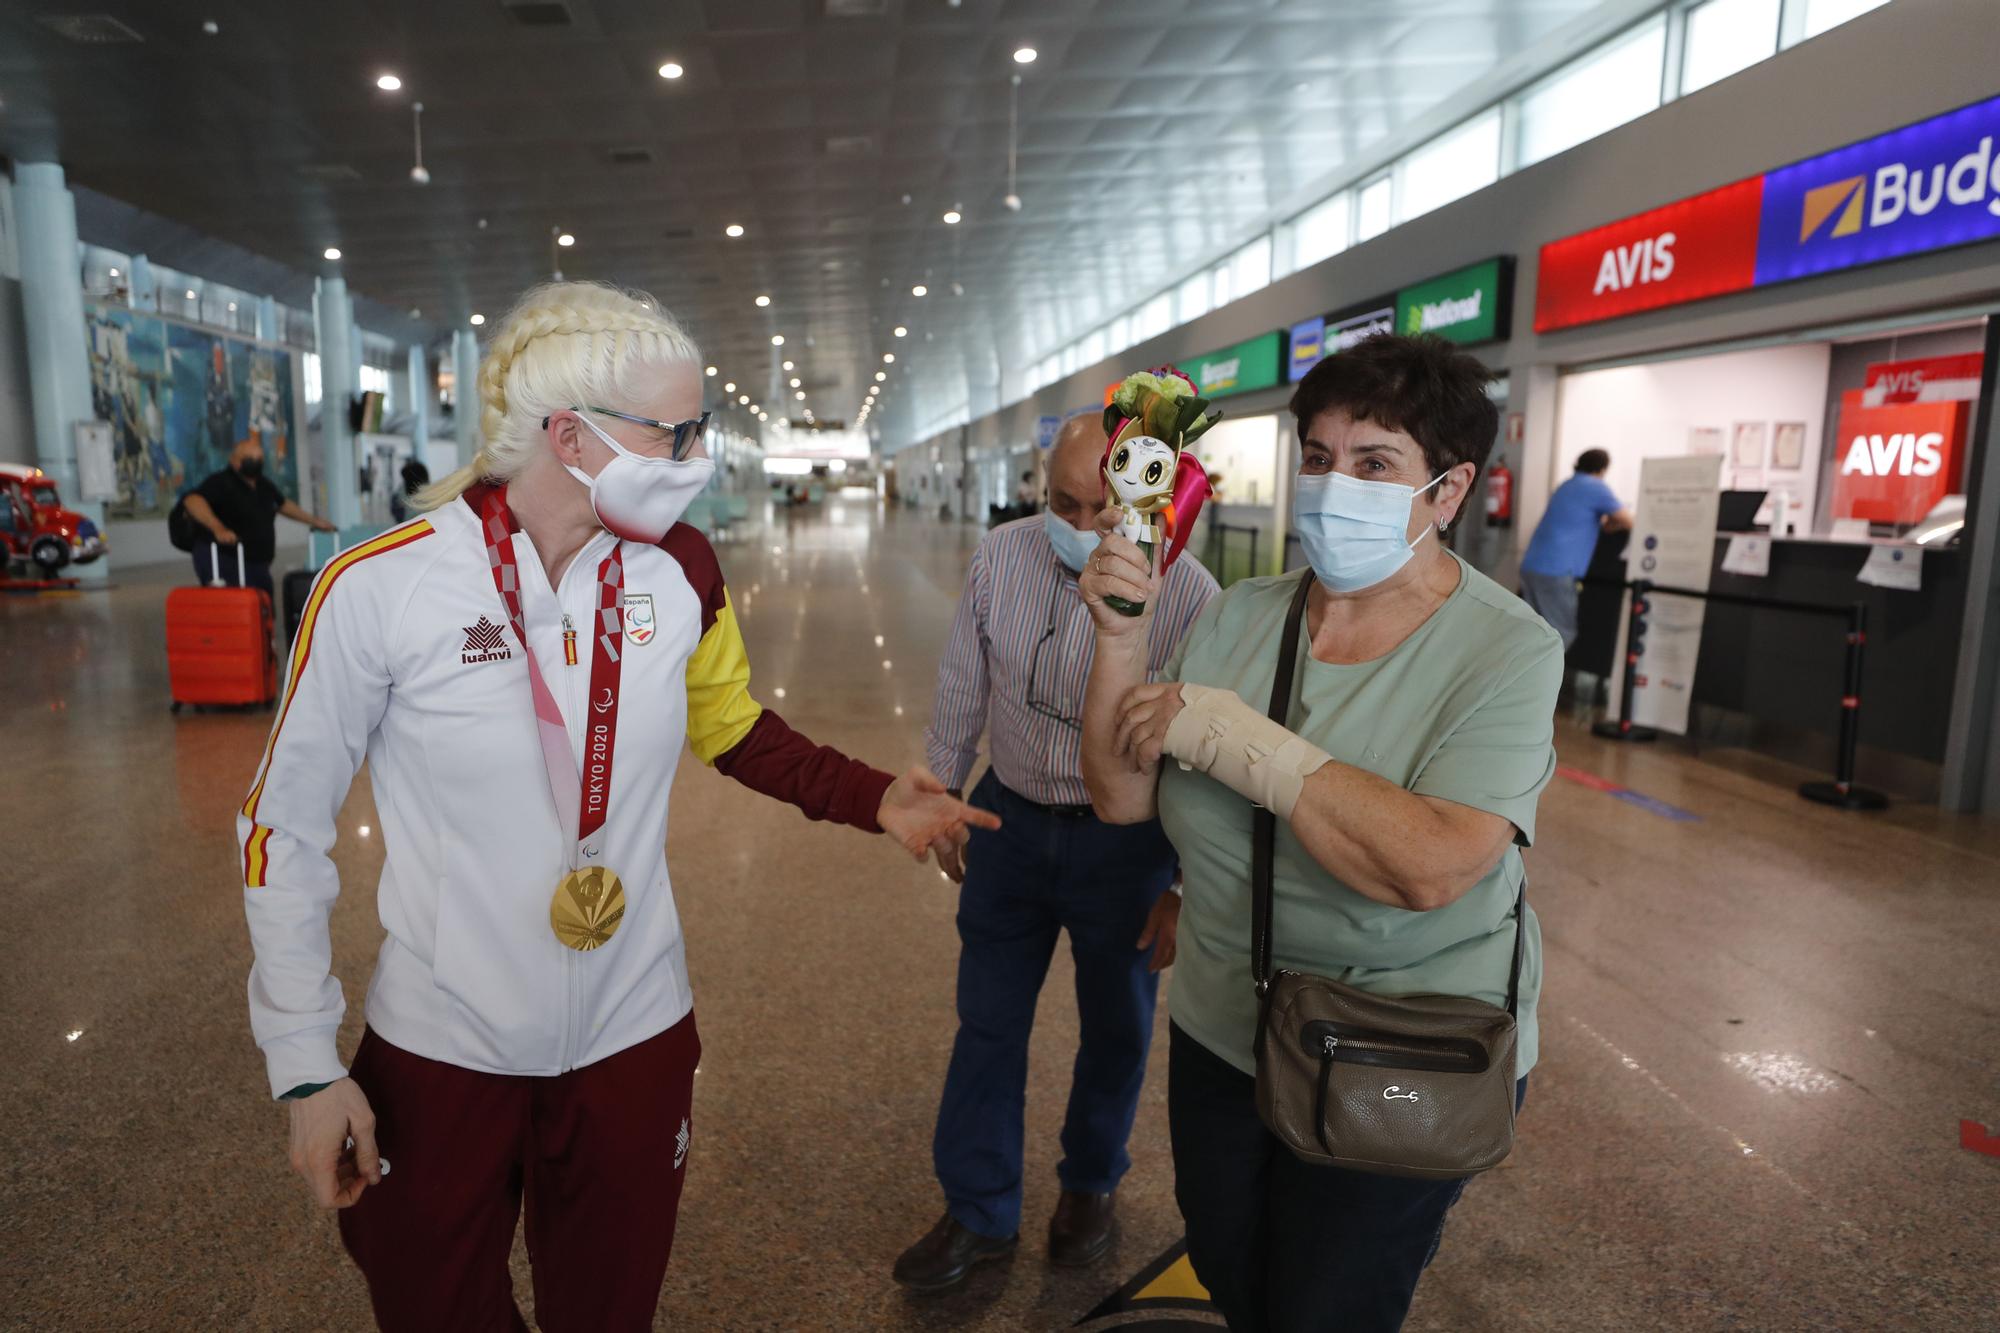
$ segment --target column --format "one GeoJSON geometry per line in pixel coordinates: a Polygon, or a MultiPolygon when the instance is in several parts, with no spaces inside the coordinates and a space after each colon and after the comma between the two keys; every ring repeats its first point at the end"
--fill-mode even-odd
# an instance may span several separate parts
{"type": "Polygon", "coordinates": [[[256,313],[256,338],[266,342],[278,342],[282,341],[278,325],[277,306],[273,297],[267,296],[259,297],[256,313]]]}
{"type": "Polygon", "coordinates": [[[343,529],[359,524],[361,515],[353,436],[349,413],[359,380],[352,333],[352,308],[343,277],[333,276],[318,279],[315,296],[315,314],[322,389],[322,471],[327,480],[327,517],[343,529]]]}
{"type": "Polygon", "coordinates": [[[455,426],[461,467],[470,464],[480,447],[481,399],[478,391],[479,351],[476,336],[470,328],[460,328],[454,335],[453,348],[456,389],[455,426]]]}
{"type": "MultiPolygon", "coordinates": [[[[15,169],[14,199],[30,392],[38,466],[56,480],[64,504],[104,530],[104,504],[81,500],[75,446],[75,424],[94,419],[74,201],[59,165],[52,163],[21,163],[15,169]]],[[[87,565],[71,565],[64,573],[98,582],[109,576],[109,553],[87,565]]]]}
{"type": "Polygon", "coordinates": [[[434,394],[429,374],[425,350],[422,345],[413,344],[408,350],[406,381],[409,386],[408,406],[412,415],[411,434],[415,458],[428,464],[428,439],[429,415],[434,394]]]}

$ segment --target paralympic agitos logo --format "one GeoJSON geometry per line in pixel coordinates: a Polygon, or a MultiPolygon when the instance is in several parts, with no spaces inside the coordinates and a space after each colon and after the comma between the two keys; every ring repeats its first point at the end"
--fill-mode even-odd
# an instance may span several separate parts
{"type": "Polygon", "coordinates": [[[1972,150],[1954,159],[1925,162],[1890,161],[1868,174],[1846,177],[1804,191],[1798,236],[1799,244],[1857,235],[1868,229],[1890,226],[1904,219],[1928,217],[1941,207],[1962,208],[1983,204],[1987,213],[2000,218],[2000,159],[1995,158],[1992,136],[1983,136],[1972,150]]]}

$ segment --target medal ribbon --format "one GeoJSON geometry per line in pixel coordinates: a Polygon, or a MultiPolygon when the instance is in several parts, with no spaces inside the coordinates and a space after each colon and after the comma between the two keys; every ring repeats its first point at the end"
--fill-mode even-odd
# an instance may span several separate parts
{"type": "Polygon", "coordinates": [[[502,491],[488,495],[482,511],[482,528],[494,582],[527,660],[537,730],[550,787],[559,818],[574,847],[569,867],[576,870],[602,853],[589,842],[603,827],[609,810],[622,666],[622,543],[615,543],[597,573],[597,619],[591,666],[584,769],[579,775],[566,723],[541,670],[526,631],[518,565],[511,538],[511,514],[502,491]]]}

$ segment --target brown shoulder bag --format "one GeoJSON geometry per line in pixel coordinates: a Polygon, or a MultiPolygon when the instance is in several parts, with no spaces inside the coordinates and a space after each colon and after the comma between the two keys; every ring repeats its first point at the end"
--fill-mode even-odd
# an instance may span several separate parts
{"type": "MultiPolygon", "coordinates": [[[[1512,1148],[1516,1105],[1516,1008],[1524,948],[1521,897],[1515,907],[1516,935],[1505,1010],[1471,997],[1432,994],[1377,996],[1333,979],[1272,967],[1274,814],[1260,807],[1255,810],[1252,868],[1252,969],[1260,1004],[1256,1043],[1258,1112],[1266,1126],[1297,1156],[1310,1163],[1394,1176],[1440,1179],[1470,1176],[1499,1164],[1512,1148]]],[[[1289,727],[1300,634],[1313,575],[1307,570],[1290,605],[1275,675],[1268,716],[1289,727]]]]}

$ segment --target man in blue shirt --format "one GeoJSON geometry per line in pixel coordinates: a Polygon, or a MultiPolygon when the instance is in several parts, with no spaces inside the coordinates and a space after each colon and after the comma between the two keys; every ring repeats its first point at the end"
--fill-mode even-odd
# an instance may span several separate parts
{"type": "Polygon", "coordinates": [[[1524,554],[1520,576],[1522,598],[1558,632],[1566,650],[1577,637],[1578,579],[1586,575],[1600,532],[1630,529],[1633,519],[1603,478],[1610,461],[1607,451],[1590,448],[1576,459],[1575,475],[1556,488],[1524,554]]]}

